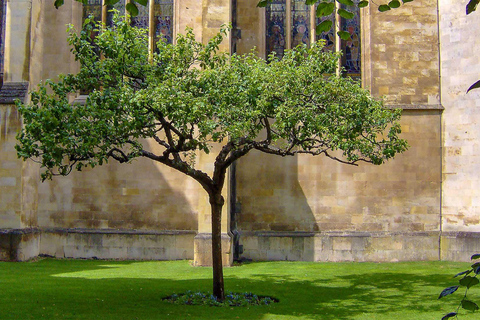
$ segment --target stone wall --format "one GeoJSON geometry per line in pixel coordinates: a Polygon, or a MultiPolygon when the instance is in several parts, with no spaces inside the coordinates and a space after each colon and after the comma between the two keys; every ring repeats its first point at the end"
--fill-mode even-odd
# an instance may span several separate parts
{"type": "MultiPolygon", "coordinates": [[[[236,216],[234,232],[241,258],[260,260],[366,261],[433,260],[440,258],[450,260],[465,260],[480,249],[478,234],[480,230],[478,162],[479,148],[478,109],[480,90],[465,94],[466,88],[480,78],[480,59],[474,50],[480,40],[472,26],[479,22],[480,14],[464,15],[466,0],[456,3],[439,0],[439,22],[435,0],[416,0],[388,13],[378,13],[375,7],[362,11],[362,45],[363,85],[378,97],[384,96],[391,108],[403,108],[402,130],[411,147],[408,151],[380,167],[363,164],[357,167],[343,165],[322,157],[279,158],[253,152],[236,163],[235,189],[225,185],[224,196],[228,199],[232,190],[236,198],[231,201],[236,216]]],[[[41,184],[37,166],[19,161],[13,148],[20,121],[16,108],[11,104],[0,104],[0,260],[25,260],[42,253],[57,257],[123,259],[195,259],[197,265],[210,264],[210,209],[205,192],[195,181],[159,164],[140,159],[131,164],[114,163],[41,184]]],[[[7,19],[5,63],[5,83],[28,81],[31,89],[41,80],[79,69],[66,44],[65,24],[81,22],[81,4],[75,1],[68,2],[57,11],[49,0],[17,0],[7,2],[7,19]]],[[[175,4],[175,35],[184,31],[186,26],[192,27],[199,41],[206,42],[216,33],[222,24],[231,21],[232,2],[228,0],[177,0],[175,4]]],[[[255,7],[257,0],[236,1],[236,22],[241,36],[236,42],[237,53],[246,53],[256,46],[259,56],[265,56],[265,10],[255,7]]],[[[233,254],[229,231],[230,211],[225,206],[222,229],[226,264],[230,264],[233,254]]],[[[197,157],[199,168],[211,172],[212,154],[197,157]]],[[[228,38],[221,48],[227,52],[230,47],[228,38]]]]}
{"type": "Polygon", "coordinates": [[[443,185],[442,224],[444,233],[442,251],[442,258],[450,260],[467,260],[472,254],[480,252],[480,248],[477,234],[480,230],[480,127],[480,115],[479,111],[480,101],[480,91],[476,90],[466,93],[467,88],[480,78],[480,56],[477,49],[480,45],[480,34],[476,27],[480,22],[480,15],[476,12],[466,16],[465,7],[468,1],[459,1],[455,2],[440,0],[440,33],[442,88],[442,104],[445,108],[443,120],[443,142],[444,146],[443,159],[443,185]]]}
{"type": "MultiPolygon", "coordinates": [[[[281,246],[278,241],[297,243],[296,237],[305,238],[305,232],[312,233],[312,240],[303,246],[313,251],[301,253],[301,260],[341,260],[336,248],[327,240],[332,231],[336,240],[343,238],[349,249],[349,260],[407,260],[419,255],[429,259],[438,258],[438,233],[440,227],[441,165],[441,135],[440,128],[441,110],[428,109],[424,110],[404,110],[402,120],[402,135],[410,144],[410,150],[381,166],[362,164],[357,167],[341,164],[324,157],[303,156],[288,158],[277,157],[254,152],[239,160],[237,166],[237,227],[246,257],[258,259],[267,238],[272,248],[281,246]],[[409,234],[409,239],[414,239],[417,235],[422,238],[437,239],[423,249],[413,253],[401,252],[410,245],[397,243],[402,233],[409,234]],[[356,241],[352,244],[352,239],[367,239],[365,243],[356,241]],[[385,250],[398,250],[394,253],[381,254],[385,250]],[[392,242],[391,234],[398,239],[392,242]]],[[[263,257],[295,257],[299,254],[270,253],[263,257]]]]}
{"type": "Polygon", "coordinates": [[[369,20],[364,22],[363,30],[370,46],[369,55],[364,57],[365,69],[371,74],[364,78],[372,82],[363,84],[369,88],[374,96],[383,96],[387,104],[438,104],[440,95],[439,88],[439,60],[437,10],[437,2],[433,0],[416,0],[397,9],[386,12],[379,12],[374,5],[371,9],[369,20]]]}

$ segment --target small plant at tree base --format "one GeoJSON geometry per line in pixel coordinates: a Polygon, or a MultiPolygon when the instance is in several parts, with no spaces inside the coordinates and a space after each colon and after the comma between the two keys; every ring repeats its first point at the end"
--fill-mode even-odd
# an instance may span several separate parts
{"type": "MultiPolygon", "coordinates": [[[[451,312],[442,317],[442,320],[453,318],[458,319],[458,312],[461,306],[464,309],[471,311],[475,311],[479,309],[479,306],[474,302],[468,299],[467,295],[468,291],[471,287],[476,285],[480,283],[480,282],[477,276],[480,272],[480,262],[475,262],[477,263],[472,264],[470,269],[459,273],[454,276],[455,277],[463,276],[459,281],[459,285],[453,286],[448,287],[443,290],[438,298],[439,299],[452,294],[457,291],[460,287],[465,287],[465,291],[464,295],[457,308],[456,312],[451,312]]],[[[471,258],[471,260],[475,260],[480,258],[480,254],[474,254],[471,258]]]]}
{"type": "Polygon", "coordinates": [[[222,303],[212,294],[204,292],[198,292],[188,291],[181,294],[176,294],[163,298],[162,300],[170,302],[174,304],[187,305],[198,305],[221,306],[228,306],[226,307],[238,306],[243,307],[257,305],[269,305],[278,302],[278,299],[272,297],[255,295],[255,294],[247,292],[243,293],[226,292],[225,299],[222,303]]]}

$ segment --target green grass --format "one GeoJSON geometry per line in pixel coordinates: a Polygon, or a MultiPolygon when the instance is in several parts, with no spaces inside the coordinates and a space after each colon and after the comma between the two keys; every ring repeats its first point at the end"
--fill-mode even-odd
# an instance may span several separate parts
{"type": "MultiPolygon", "coordinates": [[[[270,306],[223,308],[203,306],[179,306],[162,301],[162,297],[191,290],[211,291],[211,268],[193,268],[188,261],[147,262],[84,260],[59,260],[45,259],[36,262],[18,263],[0,263],[0,319],[169,319],[370,319],[440,319],[447,312],[454,311],[462,294],[458,292],[441,300],[437,300],[439,293],[446,287],[455,284],[454,274],[467,268],[469,264],[444,262],[374,263],[332,263],[266,262],[252,263],[225,269],[226,291],[242,292],[250,291],[260,295],[268,295],[278,298],[280,302],[270,306]]],[[[462,312],[461,320],[478,319],[478,314],[462,312]]],[[[480,296],[477,288],[472,288],[470,295],[472,300],[480,302],[480,296]]]]}

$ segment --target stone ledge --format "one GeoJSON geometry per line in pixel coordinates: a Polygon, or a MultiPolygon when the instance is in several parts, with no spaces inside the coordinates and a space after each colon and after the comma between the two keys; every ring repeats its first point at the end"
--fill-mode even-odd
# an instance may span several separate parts
{"type": "Polygon", "coordinates": [[[25,98],[28,90],[28,82],[5,82],[0,90],[0,104],[15,104],[15,100],[20,100],[21,102],[25,102],[25,98]]]}
{"type": "Polygon", "coordinates": [[[333,237],[388,237],[401,235],[408,236],[430,236],[437,235],[437,236],[441,233],[438,231],[404,232],[399,231],[397,232],[384,232],[380,231],[378,232],[344,231],[317,231],[315,232],[301,231],[243,231],[238,230],[239,237],[246,236],[269,237],[320,237],[324,236],[333,237]]]}
{"type": "Polygon", "coordinates": [[[442,237],[449,238],[480,238],[480,232],[472,232],[454,231],[446,231],[442,232],[442,237]]]}
{"type": "Polygon", "coordinates": [[[193,234],[197,234],[197,230],[163,230],[159,231],[153,230],[147,230],[125,229],[96,229],[74,228],[45,228],[40,230],[45,233],[68,234],[115,234],[122,235],[120,234],[131,235],[174,235],[193,234]]]}
{"type": "Polygon", "coordinates": [[[418,105],[410,104],[396,104],[394,105],[386,105],[387,108],[392,109],[412,110],[440,110],[440,111],[444,110],[444,107],[440,104],[422,104],[418,105]]]}

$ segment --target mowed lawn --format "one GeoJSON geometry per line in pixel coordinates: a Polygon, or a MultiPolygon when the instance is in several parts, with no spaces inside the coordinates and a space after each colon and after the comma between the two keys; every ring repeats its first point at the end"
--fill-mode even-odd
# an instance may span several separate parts
{"type": "MultiPolygon", "coordinates": [[[[384,263],[316,263],[294,262],[261,262],[249,263],[225,269],[226,291],[243,292],[252,292],[259,295],[269,295],[278,298],[280,302],[270,306],[236,307],[179,306],[162,301],[165,296],[190,290],[211,292],[211,268],[192,267],[189,261],[144,261],[60,260],[45,259],[24,263],[0,263],[0,319],[157,319],[378,319],[441,319],[444,314],[455,310],[464,290],[437,301],[438,294],[446,287],[457,284],[452,275],[467,269],[469,263],[433,262],[384,263]]],[[[480,314],[463,311],[460,320],[479,319],[480,314]]],[[[475,287],[470,290],[471,299],[480,303],[480,290],[475,287]]]]}

